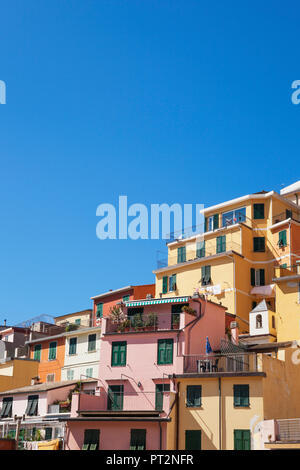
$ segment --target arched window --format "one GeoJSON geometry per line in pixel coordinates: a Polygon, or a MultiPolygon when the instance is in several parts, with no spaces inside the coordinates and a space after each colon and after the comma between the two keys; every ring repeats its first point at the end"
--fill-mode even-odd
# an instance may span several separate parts
{"type": "Polygon", "coordinates": [[[256,317],[256,327],[257,329],[262,328],[262,315],[260,314],[259,313],[256,317]]]}

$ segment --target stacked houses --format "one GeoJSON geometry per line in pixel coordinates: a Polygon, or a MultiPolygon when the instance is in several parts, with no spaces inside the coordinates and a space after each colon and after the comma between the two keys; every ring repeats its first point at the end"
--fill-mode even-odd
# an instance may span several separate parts
{"type": "Polygon", "coordinates": [[[205,223],[196,234],[179,238],[172,236],[167,244],[167,262],[160,260],[155,272],[155,284],[128,286],[94,296],[92,309],[56,317],[53,324],[39,321],[14,327],[0,326],[0,430],[2,438],[12,437],[20,448],[31,449],[47,448],[70,450],[234,450],[300,448],[300,382],[299,378],[300,356],[300,181],[278,193],[261,191],[204,209],[205,223]]]}

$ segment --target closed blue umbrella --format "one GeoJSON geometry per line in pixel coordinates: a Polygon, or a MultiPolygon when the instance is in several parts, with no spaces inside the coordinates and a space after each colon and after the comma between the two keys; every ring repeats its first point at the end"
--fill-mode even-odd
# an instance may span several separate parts
{"type": "Polygon", "coordinates": [[[210,344],[208,337],[206,337],[206,354],[208,354],[212,352],[213,352],[213,351],[210,344]]]}

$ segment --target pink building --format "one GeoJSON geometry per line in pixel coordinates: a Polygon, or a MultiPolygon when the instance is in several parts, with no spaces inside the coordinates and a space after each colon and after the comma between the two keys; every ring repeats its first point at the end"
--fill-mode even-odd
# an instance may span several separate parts
{"type": "Polygon", "coordinates": [[[107,450],[122,450],[137,449],[157,450],[166,449],[167,426],[174,397],[172,383],[172,375],[187,372],[195,357],[206,356],[206,338],[208,336],[212,351],[220,351],[220,340],[225,337],[226,315],[226,307],[216,304],[198,296],[192,297],[186,296],[158,299],[124,301],[123,310],[128,319],[122,325],[116,324],[109,318],[103,318],[100,352],[99,380],[95,397],[84,394],[73,395],[71,413],[71,417],[67,419],[66,449],[77,450],[91,448],[107,450]]]}

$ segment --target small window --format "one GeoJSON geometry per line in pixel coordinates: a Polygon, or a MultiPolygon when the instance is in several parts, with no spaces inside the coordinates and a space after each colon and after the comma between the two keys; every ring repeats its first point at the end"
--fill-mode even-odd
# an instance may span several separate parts
{"type": "Polygon", "coordinates": [[[110,385],[108,388],[108,394],[107,409],[109,410],[116,411],[123,410],[124,385],[110,385]]]}
{"type": "Polygon", "coordinates": [[[265,218],[264,209],[264,204],[262,203],[258,203],[260,204],[254,204],[253,207],[254,215],[254,219],[259,220],[257,219],[261,219],[261,220],[265,218]]]}
{"type": "Polygon", "coordinates": [[[173,364],[173,339],[161,339],[163,340],[158,340],[158,353],[157,363],[160,364],[173,364]]]}
{"type": "Polygon", "coordinates": [[[126,364],[127,342],[113,342],[112,345],[112,351],[111,366],[126,366],[126,364]]]}
{"type": "Polygon", "coordinates": [[[226,235],[217,237],[216,241],[217,243],[217,248],[216,252],[219,253],[225,252],[226,250],[226,235]]]}
{"type": "Polygon", "coordinates": [[[96,349],[96,334],[92,334],[88,336],[88,350],[89,352],[97,350],[96,349]]]}
{"type": "Polygon", "coordinates": [[[186,261],[186,248],[184,245],[183,247],[179,247],[177,251],[177,263],[181,263],[186,261]]]}
{"type": "Polygon", "coordinates": [[[127,295],[123,296],[123,302],[126,302],[130,300],[130,295],[127,295]]]}
{"type": "Polygon", "coordinates": [[[67,380],[73,380],[74,378],[74,369],[68,369],[67,372],[67,380]]]}
{"type": "Polygon", "coordinates": [[[38,404],[39,396],[37,395],[29,395],[28,398],[27,407],[25,413],[28,416],[37,416],[38,412],[38,404]]]}
{"type": "Polygon", "coordinates": [[[247,384],[242,384],[240,385],[234,385],[234,406],[237,407],[249,407],[249,385],[247,384]]]}
{"type": "Polygon", "coordinates": [[[265,252],[265,237],[254,237],[253,240],[253,251],[256,252],[265,252]]]}
{"type": "Polygon", "coordinates": [[[250,430],[234,430],[234,450],[251,450],[251,439],[250,430]]]}
{"type": "Polygon", "coordinates": [[[79,318],[80,319],[76,319],[75,322],[76,325],[81,325],[81,319],[79,318]]]}
{"type": "Polygon", "coordinates": [[[102,303],[98,303],[96,307],[96,317],[98,318],[102,318],[103,316],[103,305],[102,303]]]}
{"type": "Polygon", "coordinates": [[[196,450],[201,450],[201,430],[186,430],[185,433],[185,450],[195,451],[196,450]]]}
{"type": "Polygon", "coordinates": [[[0,418],[7,418],[12,417],[12,413],[13,397],[4,397],[2,401],[2,405],[0,413],[0,418]]]}
{"type": "Polygon", "coordinates": [[[51,427],[46,427],[45,430],[45,440],[51,440],[52,438],[52,432],[53,432],[51,427]]]}
{"type": "Polygon", "coordinates": [[[35,344],[34,351],[34,360],[36,360],[40,361],[41,359],[41,344],[37,344],[36,346],[35,344]]]}
{"type": "Polygon", "coordinates": [[[256,316],[256,329],[258,329],[262,328],[263,324],[262,326],[262,316],[263,315],[259,314],[257,315],[256,316]]]}
{"type": "Polygon", "coordinates": [[[254,286],[264,286],[265,284],[265,270],[263,269],[257,269],[251,268],[251,285],[254,286]]]}
{"type": "Polygon", "coordinates": [[[146,429],[131,429],[130,448],[130,450],[146,450],[146,429]]]}
{"type": "Polygon", "coordinates": [[[72,337],[74,338],[70,338],[69,343],[69,355],[74,355],[76,354],[77,346],[77,337],[72,337]]]}
{"type": "Polygon", "coordinates": [[[86,429],[84,432],[84,441],[83,445],[82,450],[98,450],[99,448],[99,444],[100,430],[96,429],[86,429]]]}
{"type": "Polygon", "coordinates": [[[164,276],[163,279],[162,283],[163,282],[162,294],[163,293],[167,293],[168,291],[168,276],[164,276]]]}
{"type": "Polygon", "coordinates": [[[201,270],[202,276],[201,282],[202,286],[208,285],[211,284],[211,266],[202,266],[201,270]]]}
{"type": "Polygon", "coordinates": [[[48,359],[51,360],[55,360],[56,358],[56,352],[57,346],[57,342],[51,342],[49,345],[49,354],[48,359]]]}
{"type": "Polygon", "coordinates": [[[287,245],[287,231],[285,230],[279,232],[279,238],[278,243],[279,247],[286,247],[287,245]]]}
{"type": "Polygon", "coordinates": [[[186,389],[186,406],[189,407],[201,407],[202,403],[201,401],[202,399],[202,389],[201,385],[188,385],[186,389]]]}
{"type": "Polygon", "coordinates": [[[199,242],[197,242],[196,249],[196,256],[197,258],[201,258],[205,257],[205,240],[199,242]]]}
{"type": "Polygon", "coordinates": [[[48,382],[54,382],[55,378],[55,374],[53,372],[52,374],[48,374],[46,380],[48,382]]]}
{"type": "Polygon", "coordinates": [[[87,368],[86,371],[86,377],[88,378],[92,378],[93,376],[93,368],[87,368]]]}

